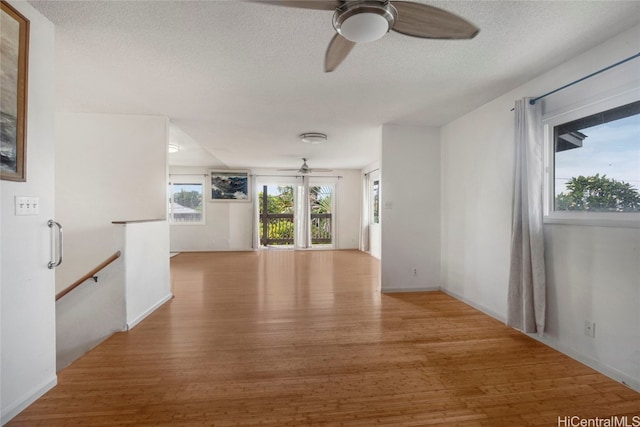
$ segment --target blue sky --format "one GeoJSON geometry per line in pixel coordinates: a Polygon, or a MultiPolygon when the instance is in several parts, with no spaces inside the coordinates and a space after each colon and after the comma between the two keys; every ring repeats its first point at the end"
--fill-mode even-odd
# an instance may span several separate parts
{"type": "Polygon", "coordinates": [[[564,151],[556,154],[555,161],[556,175],[556,182],[555,195],[565,191],[564,183],[569,179],[580,175],[591,176],[597,173],[621,181],[627,182],[640,191],[640,115],[633,116],[581,130],[587,137],[583,142],[583,147],[564,151]]]}
{"type": "MultiPolygon", "coordinates": [[[[269,195],[278,195],[282,193],[279,191],[279,187],[281,186],[275,185],[268,185],[268,189],[267,191],[269,195]]],[[[291,185],[282,185],[283,189],[290,186],[291,185]]]]}
{"type": "Polygon", "coordinates": [[[174,192],[179,192],[182,190],[186,191],[184,192],[195,191],[202,192],[204,187],[200,184],[185,184],[177,183],[178,182],[174,183],[174,192]]]}

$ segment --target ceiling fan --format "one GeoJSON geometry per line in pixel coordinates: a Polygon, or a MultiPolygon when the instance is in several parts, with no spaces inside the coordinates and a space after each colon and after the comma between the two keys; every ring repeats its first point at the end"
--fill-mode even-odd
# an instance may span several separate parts
{"type": "Polygon", "coordinates": [[[356,44],[374,41],[382,37],[391,30],[410,36],[428,39],[471,39],[479,33],[479,27],[452,13],[439,8],[419,3],[406,1],[368,0],[252,0],[259,3],[298,8],[334,11],[333,25],[337,33],[330,42],[325,57],[325,72],[330,72],[336,69],[356,44]]]}
{"type": "Polygon", "coordinates": [[[314,172],[329,172],[333,171],[330,169],[314,168],[310,168],[307,164],[307,160],[306,158],[302,158],[303,162],[302,166],[300,168],[286,169],[278,169],[278,171],[295,171],[301,174],[308,174],[314,172]]]}

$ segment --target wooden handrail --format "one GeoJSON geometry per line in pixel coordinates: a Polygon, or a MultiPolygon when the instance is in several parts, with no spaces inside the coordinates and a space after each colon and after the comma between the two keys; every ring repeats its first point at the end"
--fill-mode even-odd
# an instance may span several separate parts
{"type": "Polygon", "coordinates": [[[122,252],[118,251],[111,256],[102,263],[83,276],[64,290],[57,294],[55,299],[58,300],[89,279],[94,277],[96,273],[97,273],[120,257],[122,252]]]}

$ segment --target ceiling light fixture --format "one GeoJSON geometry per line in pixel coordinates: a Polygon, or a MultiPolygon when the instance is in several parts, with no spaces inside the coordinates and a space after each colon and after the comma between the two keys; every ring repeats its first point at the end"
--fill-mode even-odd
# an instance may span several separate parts
{"type": "Polygon", "coordinates": [[[347,4],[347,10],[337,10],[333,18],[333,24],[336,31],[346,39],[355,43],[362,43],[371,42],[380,39],[392,28],[397,16],[397,11],[389,2],[382,4],[352,3],[351,7],[347,4]]]}
{"type": "Polygon", "coordinates": [[[171,153],[176,153],[182,149],[182,148],[183,147],[176,143],[169,143],[168,146],[168,152],[171,153]]]}
{"type": "Polygon", "coordinates": [[[323,133],[314,132],[310,132],[308,133],[304,133],[299,135],[299,139],[300,138],[302,142],[314,145],[316,145],[327,141],[327,135],[323,133]]]}

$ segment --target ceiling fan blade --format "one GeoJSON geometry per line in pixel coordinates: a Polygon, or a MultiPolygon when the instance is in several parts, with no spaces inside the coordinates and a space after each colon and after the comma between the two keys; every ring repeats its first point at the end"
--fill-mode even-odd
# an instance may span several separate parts
{"type": "Polygon", "coordinates": [[[300,170],[299,168],[289,168],[287,169],[277,169],[277,171],[285,171],[290,172],[294,171],[296,172],[300,170]]]}
{"type": "Polygon", "coordinates": [[[281,1],[273,0],[251,0],[252,2],[272,5],[306,9],[334,11],[338,6],[338,2],[335,0],[279,0],[281,1]]]}
{"type": "Polygon", "coordinates": [[[456,15],[445,10],[423,4],[403,1],[393,1],[392,3],[398,13],[397,18],[392,29],[397,32],[407,35],[421,38],[436,39],[470,39],[476,36],[480,30],[475,25],[464,19],[456,15]]]}
{"type": "Polygon", "coordinates": [[[316,168],[312,168],[308,170],[311,172],[330,172],[334,171],[332,169],[316,168]]]}
{"type": "Polygon", "coordinates": [[[347,56],[356,43],[350,41],[340,35],[337,32],[332,39],[327,49],[325,57],[325,72],[333,72],[347,56]]]}

